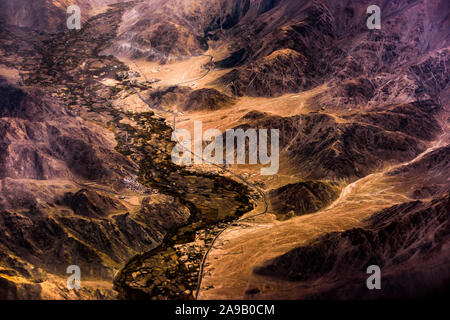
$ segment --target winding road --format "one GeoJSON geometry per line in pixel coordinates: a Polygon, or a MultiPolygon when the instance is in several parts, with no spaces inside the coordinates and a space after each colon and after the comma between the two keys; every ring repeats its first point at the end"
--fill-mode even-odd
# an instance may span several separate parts
{"type": "MultiPolygon", "coordinates": [[[[176,143],[177,142],[187,151],[195,157],[202,159],[204,162],[217,167],[227,172],[244,183],[245,184],[259,193],[263,202],[264,207],[262,212],[237,220],[223,229],[216,235],[206,251],[203,257],[200,267],[197,288],[194,296],[197,301],[201,288],[202,282],[204,278],[204,273],[207,259],[221,235],[226,231],[237,223],[247,221],[258,216],[265,215],[268,211],[268,204],[266,194],[260,188],[249,181],[247,179],[220,165],[206,160],[201,156],[196,154],[182,145],[175,134],[176,143]]],[[[410,162],[401,164],[395,167],[409,164],[418,160],[426,154],[441,146],[443,142],[448,140],[448,131],[444,129],[444,134],[429,148],[410,162]]],[[[372,175],[366,177],[346,186],[337,200],[326,209],[331,209],[337,204],[342,202],[352,191],[353,187],[361,181],[369,180],[372,175]]],[[[142,101],[146,103],[150,109],[165,113],[169,113],[173,115],[173,128],[175,131],[177,120],[177,115],[181,114],[176,111],[169,111],[153,106],[141,96],[139,92],[132,88],[142,101]]],[[[207,67],[204,75],[196,79],[185,81],[174,85],[180,85],[196,81],[204,78],[210,73],[211,69],[207,67]]],[[[213,62],[213,57],[208,55],[210,58],[210,62],[213,62]]],[[[391,171],[394,168],[390,168],[391,171]]],[[[385,172],[381,172],[382,175],[385,172]]]]}
{"type": "MultiPolygon", "coordinates": [[[[268,212],[268,206],[267,197],[264,191],[257,186],[238,174],[218,164],[205,159],[202,156],[198,155],[187,148],[180,142],[175,134],[175,142],[179,143],[183,148],[194,156],[209,164],[219,168],[224,171],[227,172],[245,184],[259,193],[263,202],[264,208],[262,212],[234,221],[234,224],[247,221],[253,218],[264,215],[268,212]]],[[[194,296],[197,301],[204,275],[204,271],[207,259],[209,254],[212,250],[217,241],[224,232],[230,228],[233,224],[230,224],[215,236],[204,255],[200,267],[197,289],[194,296]]],[[[178,112],[176,111],[165,110],[154,106],[145,99],[136,89],[131,86],[131,88],[136,95],[145,103],[146,103],[150,110],[169,114],[173,115],[173,128],[175,131],[178,112]]],[[[176,86],[200,80],[206,77],[210,72],[212,68],[206,68],[206,73],[198,78],[175,84],[173,85],[176,86]]],[[[137,64],[133,61],[136,66],[146,81],[148,81],[144,74],[137,64]]],[[[214,61],[213,55],[200,55],[202,56],[206,56],[210,58],[210,63],[214,61]]]]}

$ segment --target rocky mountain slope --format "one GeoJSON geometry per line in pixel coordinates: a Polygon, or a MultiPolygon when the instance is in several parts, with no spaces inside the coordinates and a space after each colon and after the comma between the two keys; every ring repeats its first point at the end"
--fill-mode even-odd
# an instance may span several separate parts
{"type": "Polygon", "coordinates": [[[448,193],[441,198],[425,202],[418,201],[401,204],[384,210],[367,219],[365,227],[338,233],[329,233],[307,246],[294,249],[270,262],[266,265],[255,270],[257,274],[274,277],[279,277],[289,281],[304,282],[304,292],[293,292],[292,298],[323,299],[334,299],[357,298],[361,299],[378,298],[411,298],[435,296],[443,296],[448,293],[448,286],[450,279],[449,266],[450,266],[448,238],[450,206],[448,193]],[[383,272],[382,290],[368,291],[365,282],[367,276],[362,276],[369,265],[378,265],[383,272]]]}
{"type": "Polygon", "coordinates": [[[76,5],[80,7],[82,20],[85,21],[99,10],[110,4],[125,2],[124,0],[5,0],[0,3],[0,19],[4,24],[27,28],[44,32],[58,32],[63,31],[66,26],[66,20],[68,16],[66,12],[68,7],[72,5],[76,5]]]}
{"type": "Polygon", "coordinates": [[[200,298],[365,298],[410,297],[440,293],[448,287],[448,195],[450,83],[449,73],[450,3],[444,0],[381,0],[382,29],[368,30],[366,9],[372,1],[298,0],[174,0],[134,1],[105,0],[17,1],[3,0],[0,4],[0,115],[0,298],[57,298],[192,299],[200,281],[200,298]],[[182,111],[175,126],[190,129],[194,120],[204,121],[204,128],[280,129],[280,173],[271,177],[261,177],[251,166],[176,166],[171,159],[174,110],[182,111]],[[364,285],[365,269],[370,263],[382,266],[386,290],[367,295],[364,285]],[[86,285],[79,293],[65,289],[65,269],[72,264],[80,265],[86,285]],[[66,8],[73,3],[82,8],[83,27],[79,32],[65,29],[66,8]],[[252,217],[266,211],[263,216],[234,223],[242,215],[252,217]]]}
{"type": "Polygon", "coordinates": [[[347,178],[362,177],[380,167],[384,163],[394,163],[413,159],[426,149],[426,141],[430,142],[437,138],[441,131],[438,122],[429,116],[440,107],[429,101],[406,104],[388,106],[368,112],[351,113],[341,117],[320,113],[311,113],[304,115],[289,117],[283,117],[253,112],[246,115],[241,119],[245,126],[256,128],[263,128],[274,127],[281,128],[280,137],[280,147],[286,156],[296,168],[306,176],[316,179],[332,178],[347,178]]]}
{"type": "MultiPolygon", "coordinates": [[[[51,35],[30,33],[14,26],[4,26],[1,31],[2,64],[0,116],[1,139],[0,180],[1,243],[0,250],[0,299],[99,299],[117,297],[112,288],[113,275],[133,256],[157,247],[174,230],[203,219],[209,222],[221,221],[247,210],[250,206],[248,192],[242,185],[228,179],[210,174],[184,171],[170,162],[171,128],[150,112],[139,114],[125,113],[111,106],[116,91],[96,80],[100,75],[112,80],[127,67],[112,57],[98,56],[101,47],[114,33],[113,24],[118,22],[124,7],[116,6],[88,21],[80,34],[51,35]],[[79,265],[85,285],[81,291],[69,291],[66,286],[66,270],[69,265],[79,265]]],[[[186,237],[204,226],[200,224],[188,231],[186,237]]]]}
{"type": "Polygon", "coordinates": [[[335,185],[324,182],[318,182],[314,181],[310,182],[306,181],[301,183],[291,184],[282,187],[271,191],[269,195],[272,208],[273,211],[282,214],[286,214],[297,215],[301,215],[316,212],[331,204],[339,196],[339,188],[335,185]]]}

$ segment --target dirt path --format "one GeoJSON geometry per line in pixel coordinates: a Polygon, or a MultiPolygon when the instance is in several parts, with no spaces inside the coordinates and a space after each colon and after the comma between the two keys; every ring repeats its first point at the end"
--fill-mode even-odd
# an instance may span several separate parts
{"type": "MultiPolygon", "coordinates": [[[[384,175],[393,169],[412,164],[439,148],[444,147],[450,143],[450,127],[445,122],[441,124],[443,132],[434,142],[430,143],[427,149],[413,159],[367,176],[350,184],[342,191],[342,195],[329,207],[313,214],[293,218],[287,221],[268,221],[261,223],[255,223],[243,230],[239,228],[233,228],[221,236],[222,245],[215,248],[208,261],[210,265],[206,270],[204,286],[209,289],[201,292],[200,299],[214,300],[229,299],[292,299],[294,291],[299,293],[299,298],[307,289],[304,283],[298,282],[292,282],[260,276],[254,273],[254,269],[263,265],[272,259],[280,256],[291,250],[308,244],[311,240],[319,237],[326,233],[343,231],[364,226],[364,220],[374,213],[387,207],[411,200],[404,192],[410,182],[399,176],[384,175]],[[257,294],[247,293],[257,291],[257,294]]],[[[309,290],[314,290],[313,284],[309,290]]]]}
{"type": "MultiPolygon", "coordinates": [[[[262,212],[237,220],[235,223],[243,222],[265,214],[268,212],[268,204],[265,192],[245,178],[221,165],[209,161],[200,156],[183,146],[175,135],[176,142],[178,143],[193,156],[230,174],[245,184],[259,193],[263,202],[264,208],[262,212]]],[[[194,299],[197,299],[199,294],[204,276],[204,271],[207,258],[217,241],[224,232],[230,228],[230,224],[217,234],[214,238],[203,257],[200,267],[198,284],[194,299]]],[[[156,107],[147,102],[137,90],[132,87],[133,92],[153,111],[168,113],[173,115],[173,128],[175,131],[178,112],[171,111],[156,107]]],[[[175,84],[177,86],[202,79],[210,73],[211,68],[207,68],[207,72],[199,78],[175,84]]],[[[148,81],[141,69],[135,62],[133,62],[146,80],[148,81]]],[[[210,63],[214,61],[213,55],[201,55],[210,57],[210,63]]]]}
{"type": "MultiPolygon", "coordinates": [[[[445,122],[441,124],[443,131],[442,135],[436,140],[424,151],[412,160],[389,167],[382,171],[373,173],[358,180],[346,186],[342,191],[340,195],[327,209],[333,209],[337,205],[343,202],[348,196],[352,194],[353,190],[360,184],[365,183],[371,179],[385,174],[390,171],[394,170],[401,167],[409,165],[423,158],[424,156],[433,151],[448,144],[450,140],[450,123],[445,122]]],[[[449,112],[444,109],[443,114],[449,114],[449,112]]]]}

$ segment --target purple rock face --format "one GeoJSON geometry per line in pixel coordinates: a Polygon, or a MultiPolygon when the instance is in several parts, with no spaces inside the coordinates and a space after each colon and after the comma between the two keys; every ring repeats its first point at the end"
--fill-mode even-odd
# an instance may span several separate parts
{"type": "Polygon", "coordinates": [[[85,20],[92,15],[93,11],[100,9],[110,4],[125,2],[124,0],[76,0],[72,1],[58,0],[5,0],[0,3],[0,21],[6,24],[47,32],[58,32],[63,30],[66,26],[66,20],[68,16],[66,13],[67,9],[70,5],[78,5],[81,10],[82,19],[85,20]]]}
{"type": "Polygon", "coordinates": [[[381,29],[367,28],[367,9],[373,1],[301,0],[164,0],[141,1],[99,0],[1,0],[0,5],[0,299],[140,298],[194,299],[196,290],[202,298],[309,298],[320,299],[411,298],[442,294],[450,287],[449,260],[450,80],[450,2],[446,0],[380,0],[381,29]],[[176,166],[171,160],[173,111],[178,110],[176,128],[190,129],[190,122],[201,119],[207,129],[278,129],[280,134],[280,174],[265,179],[249,166],[176,166]],[[85,278],[102,284],[101,289],[87,285],[76,295],[65,287],[67,265],[80,265],[85,278]],[[366,294],[365,271],[370,264],[382,268],[384,289],[366,294]],[[66,30],[67,7],[74,4],[81,8],[82,30],[66,30]],[[247,212],[260,217],[238,222],[247,212]],[[235,253],[242,242],[247,247],[235,253]]]}

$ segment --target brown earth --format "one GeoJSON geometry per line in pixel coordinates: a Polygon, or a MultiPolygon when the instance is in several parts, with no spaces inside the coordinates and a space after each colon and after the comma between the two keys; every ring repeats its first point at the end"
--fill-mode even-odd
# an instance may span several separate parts
{"type": "Polygon", "coordinates": [[[218,233],[223,231],[206,259],[200,291],[200,299],[387,298],[438,295],[448,287],[448,165],[450,81],[449,74],[449,2],[444,0],[382,1],[382,30],[366,30],[368,1],[177,0],[122,3],[103,10],[104,1],[79,2],[89,13],[80,32],[65,32],[55,36],[41,31],[64,30],[65,15],[63,2],[36,1],[29,7],[25,1],[2,2],[0,40],[1,95],[7,97],[1,105],[1,228],[3,232],[0,260],[1,297],[15,298],[112,298],[111,279],[120,268],[115,284],[121,298],[192,299],[197,283],[202,257],[218,233]],[[173,120],[158,107],[183,111],[176,128],[191,129],[194,120],[204,121],[204,128],[275,128],[280,130],[280,173],[270,177],[259,176],[259,167],[228,166],[262,189],[273,202],[266,215],[232,224],[242,214],[248,217],[263,211],[263,202],[247,188],[232,180],[230,173],[212,166],[177,167],[170,161],[171,129],[160,116],[173,120]],[[77,258],[90,279],[83,290],[75,294],[64,288],[65,266],[77,258]],[[365,284],[367,264],[378,263],[382,268],[385,291],[366,293],[365,284]],[[117,75],[132,71],[141,74],[125,81],[117,75]]]}

